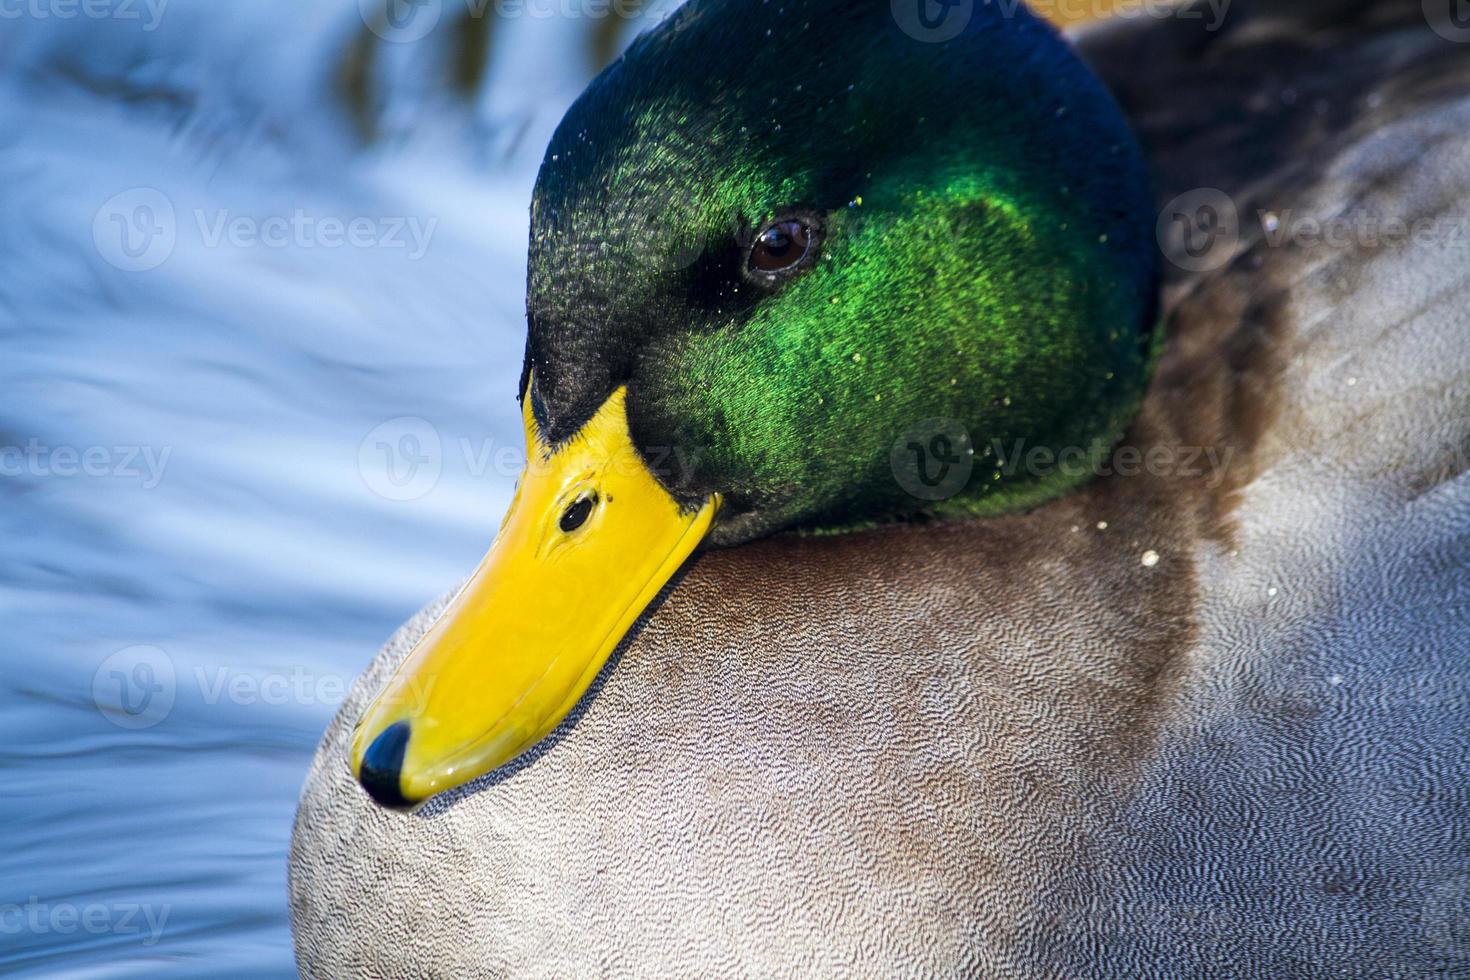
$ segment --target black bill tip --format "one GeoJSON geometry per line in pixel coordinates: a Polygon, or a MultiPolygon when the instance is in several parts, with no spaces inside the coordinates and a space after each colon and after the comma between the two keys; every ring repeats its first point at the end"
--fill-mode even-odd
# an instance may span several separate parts
{"type": "Polygon", "coordinates": [[[400,779],[402,766],[411,731],[408,721],[398,721],[382,731],[369,746],[363,756],[358,773],[358,780],[367,793],[381,806],[395,810],[408,810],[417,803],[403,795],[400,779]]]}

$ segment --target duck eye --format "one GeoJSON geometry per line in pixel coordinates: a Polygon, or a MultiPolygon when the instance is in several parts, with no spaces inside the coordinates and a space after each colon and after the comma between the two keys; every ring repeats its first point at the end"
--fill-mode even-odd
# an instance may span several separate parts
{"type": "Polygon", "coordinates": [[[570,533],[583,525],[589,516],[597,500],[596,494],[581,497],[568,506],[559,519],[559,527],[565,533],[570,533]]]}
{"type": "Polygon", "coordinates": [[[789,218],[773,222],[756,235],[749,254],[749,267],[754,272],[769,275],[785,273],[796,269],[814,255],[817,236],[809,223],[803,219],[789,218]]]}

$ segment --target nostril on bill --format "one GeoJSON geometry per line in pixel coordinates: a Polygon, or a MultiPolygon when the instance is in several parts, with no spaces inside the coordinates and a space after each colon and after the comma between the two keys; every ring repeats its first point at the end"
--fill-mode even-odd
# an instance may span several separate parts
{"type": "Polygon", "coordinates": [[[570,533],[584,524],[597,501],[597,497],[594,493],[580,498],[571,504],[562,514],[559,521],[559,526],[564,533],[570,533]]]}

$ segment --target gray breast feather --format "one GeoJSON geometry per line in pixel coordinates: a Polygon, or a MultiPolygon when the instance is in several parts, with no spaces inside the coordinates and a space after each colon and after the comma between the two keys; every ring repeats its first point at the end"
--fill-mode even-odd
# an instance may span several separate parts
{"type": "Polygon", "coordinates": [[[1068,924],[1047,944],[1061,972],[1126,974],[1126,963],[1154,975],[1389,976],[1470,974],[1470,573],[1470,313],[1466,306],[1470,227],[1465,191],[1470,185],[1470,107],[1463,102],[1389,125],[1321,160],[1313,192],[1258,209],[1237,264],[1252,271],[1258,297],[1291,325],[1278,339],[1277,420],[1255,450],[1257,472],[1241,495],[1232,547],[1198,549],[1200,629],[1153,756],[1123,805],[1099,807],[1088,850],[1049,885],[1042,903],[1068,924]],[[1303,239],[1273,246],[1261,223],[1304,223],[1358,228],[1347,247],[1303,239]],[[1414,242],[1361,244],[1394,218],[1424,231],[1414,242]]]}

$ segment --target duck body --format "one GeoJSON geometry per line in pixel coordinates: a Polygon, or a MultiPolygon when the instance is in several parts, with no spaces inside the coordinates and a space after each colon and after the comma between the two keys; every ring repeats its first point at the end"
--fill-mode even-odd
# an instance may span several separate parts
{"type": "Polygon", "coordinates": [[[1470,225],[1470,50],[1432,32],[1418,4],[1303,3],[1286,13],[1240,0],[1217,33],[1183,17],[1102,26],[1081,38],[1078,48],[1123,106],[1152,170],[1159,210],[1208,190],[1232,202],[1239,230],[1215,260],[1163,265],[1164,350],[1142,408],[1104,475],[1027,513],[887,526],[830,536],[778,536],[704,554],[627,642],[553,737],[506,768],[403,815],[377,808],[355,783],[347,757],[355,720],[444,605],[427,608],[388,643],[342,706],[308,775],[291,847],[291,905],[298,961],[304,976],[737,975],[1406,977],[1470,975],[1470,659],[1470,451],[1470,264],[1451,236],[1470,225]],[[1266,230],[1365,213],[1434,230],[1390,245],[1271,238],[1266,230]]]}

